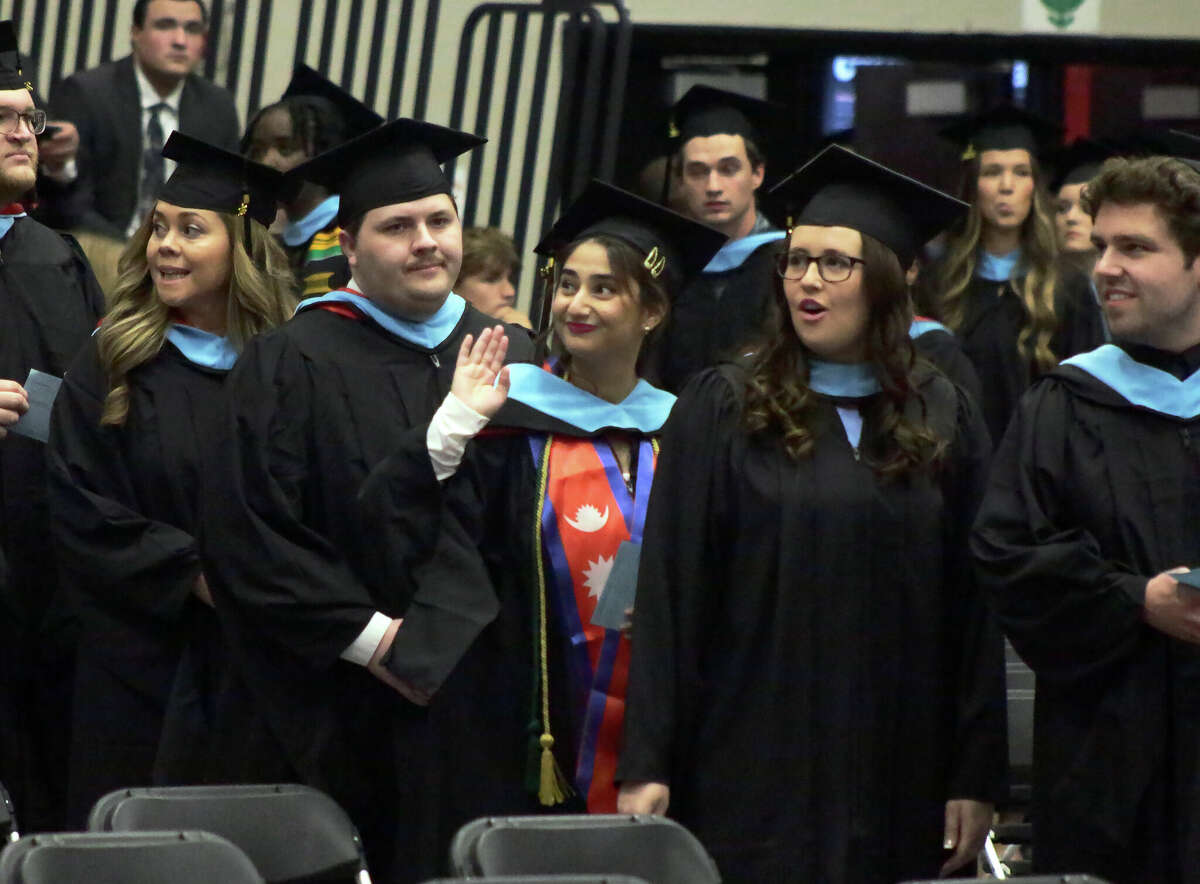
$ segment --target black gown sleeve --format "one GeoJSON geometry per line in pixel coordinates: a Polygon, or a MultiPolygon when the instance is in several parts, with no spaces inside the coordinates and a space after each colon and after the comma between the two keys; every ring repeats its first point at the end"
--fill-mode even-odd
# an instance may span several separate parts
{"type": "Polygon", "coordinates": [[[975,400],[960,388],[957,393],[957,428],[942,481],[945,508],[945,585],[951,589],[949,600],[953,625],[949,632],[957,641],[956,716],[953,745],[956,750],[951,768],[948,798],[968,798],[999,803],[1006,795],[1007,750],[1006,695],[1003,641],[998,623],[986,603],[974,571],[969,548],[969,532],[984,495],[992,446],[985,423],[975,400]]]}
{"type": "Polygon", "coordinates": [[[315,474],[313,449],[321,429],[314,426],[313,391],[308,365],[296,346],[281,332],[251,341],[226,381],[229,415],[224,431],[229,437],[215,441],[203,500],[201,546],[205,574],[219,604],[230,602],[253,630],[321,668],[333,665],[365,627],[378,607],[339,549],[308,522],[321,477],[315,474]]]}
{"type": "Polygon", "coordinates": [[[1101,674],[1135,654],[1141,633],[1145,587],[1150,575],[1134,574],[1104,556],[1096,538],[1068,514],[1072,491],[1068,483],[1074,472],[1068,436],[1073,422],[1069,393],[1052,377],[1039,383],[1025,396],[998,450],[984,501],[971,537],[971,546],[980,578],[998,613],[1002,627],[1021,656],[1034,668],[1040,678],[1068,684],[1077,679],[1101,674]]]}
{"type": "Polygon", "coordinates": [[[437,481],[426,445],[427,422],[406,432],[397,451],[376,466],[365,480],[357,498],[366,524],[382,526],[380,542],[386,551],[383,566],[397,574],[410,573],[415,590],[403,613],[403,621],[383,662],[390,672],[428,698],[434,695],[478,636],[497,616],[500,605],[480,548],[486,528],[484,488],[503,487],[504,468],[489,470],[499,483],[480,480],[480,447],[472,443],[458,471],[443,483],[437,481]]]}
{"type": "Polygon", "coordinates": [[[633,620],[632,655],[626,703],[623,749],[615,780],[670,783],[680,735],[694,715],[702,684],[701,661],[720,584],[721,539],[729,451],[734,435],[739,432],[740,408],[730,369],[712,369],[699,374],[684,390],[665,425],[646,522],[633,620]]]}
{"type": "Polygon", "coordinates": [[[933,330],[920,335],[912,341],[918,354],[928,360],[948,378],[971,396],[973,401],[977,403],[982,400],[982,387],[976,370],[963,351],[956,338],[949,331],[933,330]]]}
{"type": "Polygon", "coordinates": [[[62,567],[78,579],[72,581],[113,610],[126,610],[163,621],[174,621],[181,617],[201,569],[193,536],[172,525],[140,514],[127,456],[120,443],[118,429],[99,425],[106,390],[93,339],[86,345],[65,376],[53,408],[48,447],[49,496],[53,530],[62,567]]]}

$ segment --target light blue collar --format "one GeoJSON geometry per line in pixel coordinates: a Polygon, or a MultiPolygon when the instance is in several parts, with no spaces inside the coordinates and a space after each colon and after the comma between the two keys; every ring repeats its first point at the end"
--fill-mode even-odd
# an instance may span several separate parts
{"type": "Polygon", "coordinates": [[[655,433],[662,428],[676,400],[675,396],[640,380],[628,396],[621,403],[610,403],[573,385],[551,372],[529,363],[516,363],[508,367],[511,382],[509,398],[577,427],[589,434],[605,428],[632,430],[645,434],[655,433]]]}
{"type": "Polygon", "coordinates": [[[216,370],[227,371],[232,368],[238,357],[238,352],[228,338],[185,325],[176,323],[170,323],[165,337],[180,351],[187,360],[197,365],[216,370]]]}
{"type": "Polygon", "coordinates": [[[911,339],[915,339],[927,333],[935,331],[941,331],[952,334],[946,326],[936,320],[924,318],[914,319],[910,326],[909,335],[911,339]]]}
{"type": "Polygon", "coordinates": [[[6,235],[11,229],[17,219],[26,217],[26,213],[21,213],[10,215],[0,215],[0,238],[6,235]]]}
{"type": "Polygon", "coordinates": [[[339,196],[335,194],[327,198],[301,219],[287,224],[284,229],[282,236],[283,241],[286,245],[294,247],[302,245],[308,241],[318,232],[324,229],[336,217],[339,210],[340,200],[339,196]]]}
{"type": "Polygon", "coordinates": [[[1005,255],[996,256],[981,248],[979,255],[975,273],[978,277],[989,281],[1002,282],[1010,280],[1021,256],[1020,248],[1005,255]]]}
{"type": "Polygon", "coordinates": [[[707,274],[727,272],[740,267],[751,254],[764,244],[782,239],[787,235],[781,230],[770,230],[765,232],[749,235],[739,239],[727,241],[705,267],[702,272],[707,274]]]}
{"type": "Polygon", "coordinates": [[[819,394],[840,398],[864,398],[880,392],[881,388],[876,375],[875,367],[870,363],[833,363],[810,358],[808,387],[819,394]]]}
{"type": "Polygon", "coordinates": [[[390,333],[419,347],[429,350],[437,350],[456,329],[466,308],[466,301],[452,291],[436,313],[427,320],[416,322],[401,319],[383,310],[363,294],[346,289],[341,289],[302,301],[296,308],[296,314],[319,303],[330,302],[350,303],[368,318],[390,333]]]}
{"type": "Polygon", "coordinates": [[[1134,405],[1162,414],[1182,419],[1190,419],[1200,416],[1200,370],[1181,381],[1169,373],[1137,361],[1116,345],[1105,344],[1093,350],[1064,360],[1061,365],[1072,365],[1087,373],[1134,405]]]}

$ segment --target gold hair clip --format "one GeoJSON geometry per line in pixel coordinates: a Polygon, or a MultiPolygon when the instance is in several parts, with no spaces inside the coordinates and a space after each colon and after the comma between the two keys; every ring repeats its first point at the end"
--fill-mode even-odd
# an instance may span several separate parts
{"type": "Polygon", "coordinates": [[[960,158],[964,161],[970,161],[977,158],[978,154],[973,143],[968,143],[960,158]]]}
{"type": "Polygon", "coordinates": [[[548,278],[552,275],[554,264],[554,258],[552,256],[547,259],[547,263],[540,268],[539,273],[543,279],[548,278]]]}
{"type": "Polygon", "coordinates": [[[668,133],[669,138],[674,139],[679,137],[681,133],[677,126],[674,118],[672,117],[669,122],[668,133]]]}
{"type": "Polygon", "coordinates": [[[652,278],[657,279],[664,270],[667,262],[666,256],[662,254],[657,246],[654,246],[643,262],[643,266],[648,270],[652,278]]]}
{"type": "Polygon", "coordinates": [[[236,217],[241,217],[245,216],[248,210],[250,197],[248,193],[244,193],[240,204],[235,213],[236,217]]]}

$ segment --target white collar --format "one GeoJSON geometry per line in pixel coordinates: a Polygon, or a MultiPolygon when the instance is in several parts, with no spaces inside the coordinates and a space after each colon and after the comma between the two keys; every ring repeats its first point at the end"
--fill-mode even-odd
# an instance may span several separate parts
{"type": "Polygon", "coordinates": [[[144,112],[155,104],[164,103],[169,106],[173,113],[178,117],[182,91],[184,87],[185,79],[181,79],[173,91],[165,97],[161,96],[146,77],[135,56],[134,61],[135,78],[138,87],[140,106],[144,112]]]}

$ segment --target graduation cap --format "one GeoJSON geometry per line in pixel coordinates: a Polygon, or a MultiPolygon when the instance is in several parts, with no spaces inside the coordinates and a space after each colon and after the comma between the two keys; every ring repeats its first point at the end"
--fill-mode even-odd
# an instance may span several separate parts
{"type": "Polygon", "coordinates": [[[739,135],[754,142],[761,149],[765,149],[764,138],[770,132],[772,117],[785,111],[783,105],[703,85],[695,85],[671,108],[668,136],[680,146],[695,137],[706,137],[720,134],[739,135]]]}
{"type": "Polygon", "coordinates": [[[837,145],[830,145],[772,190],[796,210],[793,226],[806,225],[847,227],[871,236],[895,252],[904,268],[909,266],[924,244],[968,211],[969,205],[942,192],[837,145]]]}
{"type": "Polygon", "coordinates": [[[15,26],[12,20],[0,21],[0,90],[10,90],[25,89],[33,93],[33,84],[23,73],[15,26]]]}
{"type": "Polygon", "coordinates": [[[688,280],[699,274],[725,242],[726,236],[703,224],[615,186],[593,179],[584,191],[564,212],[533,250],[539,255],[552,256],[571,243],[598,235],[608,235],[628,243],[643,256],[644,264],[654,278],[661,278],[670,294],[674,296],[688,280]]]}
{"type": "Polygon", "coordinates": [[[1040,116],[1028,112],[1011,104],[1005,103],[978,114],[964,117],[940,130],[939,135],[963,146],[962,160],[972,160],[985,150],[1001,150],[1024,149],[1034,156],[1060,136],[1063,131],[1062,127],[1040,116]]]}
{"type": "Polygon", "coordinates": [[[1063,186],[1084,184],[1098,175],[1105,160],[1120,153],[1120,149],[1115,145],[1087,138],[1077,138],[1072,143],[1053,152],[1049,158],[1049,162],[1055,169],[1055,176],[1050,189],[1056,192],[1063,186]]]}
{"type": "Polygon", "coordinates": [[[268,226],[275,220],[278,200],[286,197],[287,182],[284,175],[275,169],[249,160],[240,155],[176,131],[171,134],[162,150],[163,156],[176,162],[178,166],[160,189],[158,199],[185,208],[204,209],[246,217],[268,226]]]}
{"type": "Polygon", "coordinates": [[[487,142],[486,138],[421,121],[401,118],[371,130],[296,167],[290,174],[302,179],[313,181],[340,195],[339,224],[344,228],[373,208],[412,201],[438,194],[452,194],[451,186],[440,165],[487,142]]]}
{"type": "Polygon", "coordinates": [[[345,123],[347,139],[356,137],[385,123],[385,119],[344,89],[304,63],[296,67],[281,100],[297,97],[311,97],[325,100],[334,106],[345,123]]]}

